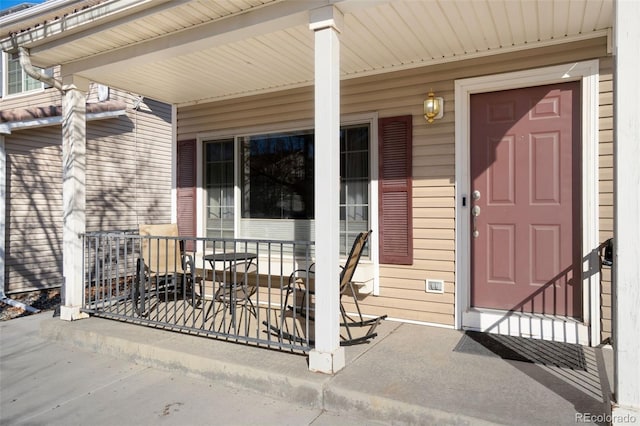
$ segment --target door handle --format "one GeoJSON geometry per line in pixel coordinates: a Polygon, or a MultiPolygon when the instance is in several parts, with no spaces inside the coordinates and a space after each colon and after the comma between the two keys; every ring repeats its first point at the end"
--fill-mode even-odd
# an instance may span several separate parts
{"type": "Polygon", "coordinates": [[[476,205],[472,209],[471,213],[473,218],[473,230],[472,234],[474,238],[478,238],[479,234],[479,232],[477,228],[477,218],[480,214],[480,210],[481,211],[480,207],[476,205]]]}

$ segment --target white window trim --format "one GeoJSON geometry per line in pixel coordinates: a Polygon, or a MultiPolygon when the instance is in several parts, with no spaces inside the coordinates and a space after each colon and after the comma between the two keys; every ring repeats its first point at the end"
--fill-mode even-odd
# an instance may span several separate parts
{"type": "MultiPolygon", "coordinates": [[[[204,236],[206,232],[205,217],[204,217],[206,193],[204,187],[204,173],[203,168],[204,142],[213,140],[234,139],[234,163],[238,165],[239,157],[238,143],[240,138],[259,134],[296,131],[303,129],[313,129],[314,125],[313,120],[302,120],[284,124],[280,123],[272,125],[256,126],[202,133],[196,136],[197,144],[196,162],[197,166],[196,177],[196,205],[197,235],[204,236]]],[[[363,259],[361,263],[365,264],[370,263],[373,267],[371,282],[367,282],[360,291],[379,295],[379,277],[378,212],[379,208],[378,199],[378,115],[376,112],[352,114],[342,116],[340,125],[344,126],[360,124],[370,124],[370,146],[369,150],[370,170],[370,203],[369,208],[370,228],[374,230],[369,240],[370,260],[363,259]]],[[[234,235],[238,235],[240,217],[239,217],[241,197],[239,183],[239,171],[236,167],[234,175],[235,196],[234,235]]]]}
{"type": "MultiPolygon", "coordinates": [[[[13,99],[40,93],[46,90],[44,82],[40,82],[40,88],[33,89],[28,91],[22,91],[18,93],[10,94],[8,92],[8,63],[9,61],[7,52],[0,52],[2,54],[1,61],[2,72],[1,73],[2,78],[1,79],[0,84],[2,84],[2,96],[0,96],[0,99],[10,100],[13,99]]],[[[24,70],[21,71],[24,73],[24,70]]]]}
{"type": "Polygon", "coordinates": [[[599,60],[586,61],[523,71],[457,80],[455,86],[456,224],[456,266],[455,329],[470,328],[505,334],[529,335],[533,337],[595,345],[600,342],[600,285],[599,262],[597,251],[599,227],[598,200],[598,116],[599,60]],[[470,173],[469,145],[470,141],[470,94],[565,82],[580,81],[582,102],[582,230],[583,282],[584,322],[573,322],[565,317],[548,317],[525,315],[503,311],[474,309],[470,308],[470,205],[462,206],[463,198],[469,199],[470,173]],[[536,327],[531,326],[532,321],[538,323],[536,327]]]}

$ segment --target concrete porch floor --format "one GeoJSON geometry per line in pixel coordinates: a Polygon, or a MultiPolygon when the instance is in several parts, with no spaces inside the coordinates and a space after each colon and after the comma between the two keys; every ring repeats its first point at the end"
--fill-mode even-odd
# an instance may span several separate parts
{"type": "MultiPolygon", "coordinates": [[[[459,331],[387,321],[378,326],[378,337],[369,343],[346,348],[347,367],[333,376],[308,372],[306,356],[281,352],[150,328],[106,319],[92,318],[69,323],[53,317],[40,320],[39,333],[44,339],[88,352],[108,355],[142,365],[270,396],[296,404],[351,418],[371,419],[383,424],[465,424],[574,425],[609,413],[612,371],[612,350],[583,347],[585,369],[573,369],[504,359],[494,356],[465,353],[455,350],[465,333],[459,331]]],[[[42,356],[46,357],[46,349],[42,348],[42,356]]]]}

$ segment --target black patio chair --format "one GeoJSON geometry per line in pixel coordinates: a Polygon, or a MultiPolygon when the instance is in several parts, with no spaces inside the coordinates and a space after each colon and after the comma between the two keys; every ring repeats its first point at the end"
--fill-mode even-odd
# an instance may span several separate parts
{"type": "MultiPolygon", "coordinates": [[[[365,246],[372,231],[359,233],[355,239],[348,257],[340,273],[340,298],[341,328],[344,328],[344,333],[341,333],[341,346],[347,346],[366,342],[377,336],[376,328],[382,320],[386,319],[387,315],[366,319],[362,315],[353,281],[353,277],[363,252],[365,246]],[[356,317],[349,315],[344,306],[343,301],[344,297],[351,297],[356,309],[356,317]],[[355,335],[353,328],[362,328],[368,326],[368,330],[361,335],[355,335]]],[[[284,307],[281,315],[280,328],[268,325],[266,321],[262,323],[268,326],[273,333],[284,339],[295,341],[308,341],[296,332],[287,332],[283,329],[286,312],[291,312],[294,319],[298,318],[303,319],[308,317],[309,321],[315,321],[312,313],[314,309],[312,298],[314,294],[315,276],[315,264],[311,264],[309,268],[296,270],[290,275],[285,297],[284,307]],[[293,304],[289,305],[289,299],[293,299],[293,304]]],[[[313,340],[308,339],[309,344],[314,344],[313,340]]]]}

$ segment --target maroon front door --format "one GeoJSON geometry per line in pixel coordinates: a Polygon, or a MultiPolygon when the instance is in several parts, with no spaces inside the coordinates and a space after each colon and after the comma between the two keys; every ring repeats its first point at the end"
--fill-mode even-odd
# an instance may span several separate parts
{"type": "Polygon", "coordinates": [[[477,307],[575,317],[580,318],[582,314],[580,249],[581,245],[580,216],[580,86],[578,82],[471,95],[471,102],[471,238],[471,305],[477,307]]]}

